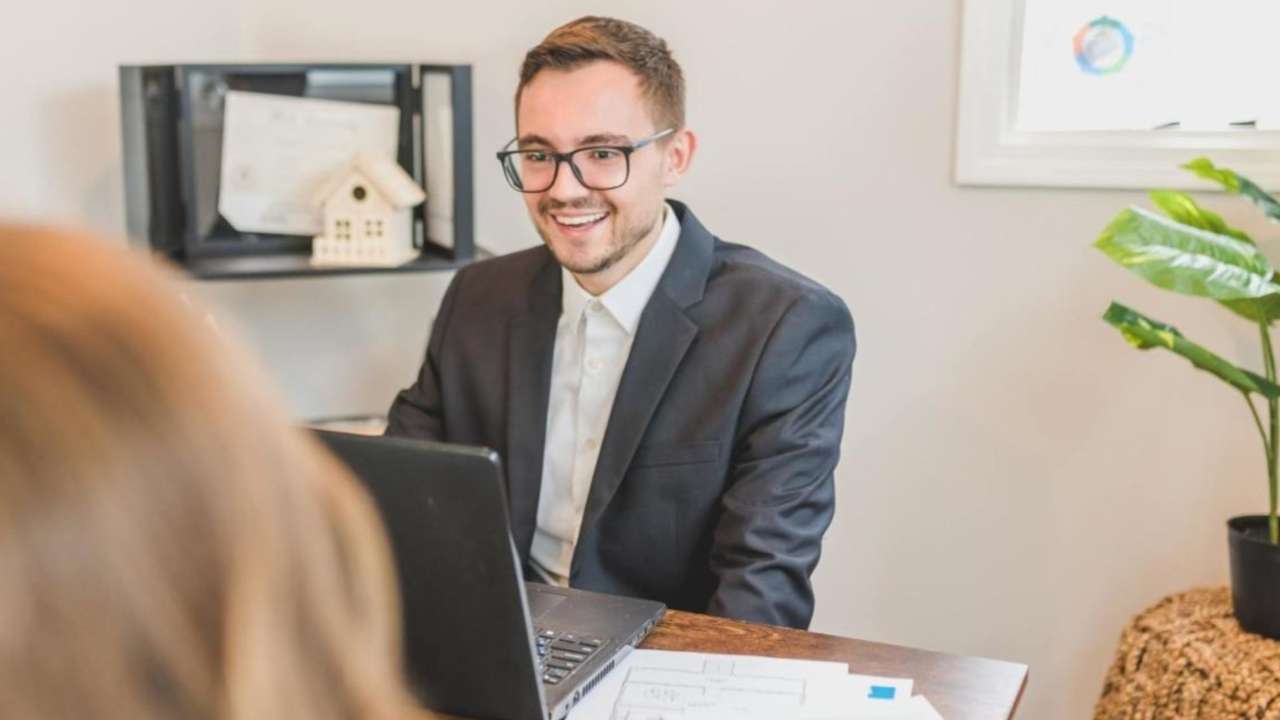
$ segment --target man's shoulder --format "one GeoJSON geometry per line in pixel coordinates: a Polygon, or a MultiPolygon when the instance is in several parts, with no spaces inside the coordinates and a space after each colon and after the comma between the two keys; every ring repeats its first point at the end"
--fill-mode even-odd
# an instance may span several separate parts
{"type": "Polygon", "coordinates": [[[460,269],[453,280],[454,292],[472,308],[482,307],[489,311],[505,308],[523,307],[528,299],[530,289],[551,258],[544,245],[474,262],[460,269]]]}
{"type": "Polygon", "coordinates": [[[707,289],[708,294],[724,294],[733,298],[736,304],[756,305],[763,304],[782,309],[801,303],[827,308],[848,315],[847,307],[840,297],[817,281],[780,263],[762,252],[748,246],[723,241],[717,238],[714,247],[714,262],[707,289]]]}
{"type": "Polygon", "coordinates": [[[823,348],[818,352],[834,362],[831,367],[844,366],[851,362],[856,348],[854,321],[848,307],[840,297],[817,281],[786,266],[753,248],[717,240],[715,244],[715,258],[701,308],[697,312],[705,329],[762,345],[772,345],[793,353],[802,348],[823,348]]]}
{"type": "Polygon", "coordinates": [[[467,265],[459,271],[458,278],[470,283],[492,281],[500,278],[506,281],[524,280],[531,282],[536,275],[544,266],[549,259],[549,252],[543,244],[525,249],[498,256],[476,261],[467,265]]]}

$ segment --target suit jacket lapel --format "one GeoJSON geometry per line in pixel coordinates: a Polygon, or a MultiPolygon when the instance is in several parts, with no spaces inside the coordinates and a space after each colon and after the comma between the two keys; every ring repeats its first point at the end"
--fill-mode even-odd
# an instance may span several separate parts
{"type": "Polygon", "coordinates": [[[697,326],[686,317],[680,307],[663,294],[655,293],[641,318],[636,337],[621,379],[599,455],[587,501],[580,533],[580,538],[595,524],[619,486],[644,433],[671,379],[698,331],[697,326]]]}
{"type": "Polygon", "coordinates": [[[681,234],[675,251],[641,318],[626,366],[622,375],[598,458],[582,522],[579,539],[591,530],[619,487],[634,454],[671,380],[700,328],[686,314],[684,309],[701,299],[711,267],[714,239],[683,204],[669,200],[681,223],[681,234]]]}
{"type": "Polygon", "coordinates": [[[532,283],[529,294],[529,304],[525,312],[516,314],[510,319],[508,349],[508,409],[506,470],[509,507],[513,538],[522,560],[526,562],[534,531],[541,484],[550,383],[556,328],[560,312],[560,269],[548,252],[547,261],[532,283]]]}

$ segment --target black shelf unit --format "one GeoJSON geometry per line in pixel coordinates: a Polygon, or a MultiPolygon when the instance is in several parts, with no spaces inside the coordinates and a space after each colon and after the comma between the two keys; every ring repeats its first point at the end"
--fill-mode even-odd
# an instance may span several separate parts
{"type": "Polygon", "coordinates": [[[238,64],[125,65],[119,67],[127,217],[131,242],[168,258],[198,279],[215,280],[323,277],[354,274],[450,271],[488,254],[474,245],[471,66],[465,65],[386,63],[238,64]],[[438,232],[429,221],[426,202],[414,211],[416,244],[421,253],[415,261],[393,267],[313,266],[310,261],[310,237],[237,232],[215,209],[222,128],[222,94],[231,89],[394,105],[401,110],[400,135],[396,160],[430,194],[441,189],[429,185],[428,165],[452,168],[444,177],[452,204],[451,222],[438,232]],[[438,150],[451,156],[428,157],[427,122],[441,104],[451,112],[450,135],[438,150]],[[343,90],[354,97],[328,95],[309,86],[312,72],[334,77],[347,73],[354,81],[343,90]],[[377,84],[361,84],[371,73],[389,78],[377,84]]]}
{"type": "Polygon", "coordinates": [[[359,274],[386,274],[456,270],[474,261],[490,256],[485,250],[479,250],[471,257],[456,257],[434,247],[427,247],[416,260],[397,266],[312,266],[309,255],[291,253],[212,257],[187,260],[182,266],[196,279],[213,281],[222,280],[277,279],[337,276],[359,274]]]}

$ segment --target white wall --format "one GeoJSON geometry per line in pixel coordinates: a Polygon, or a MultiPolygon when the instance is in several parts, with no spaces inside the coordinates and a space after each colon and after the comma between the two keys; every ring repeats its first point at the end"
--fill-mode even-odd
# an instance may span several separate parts
{"type": "MultiPolygon", "coordinates": [[[[1252,424],[1238,396],[1172,357],[1136,354],[1097,318],[1113,296],[1182,327],[1192,338],[1257,367],[1253,331],[1213,306],[1156,292],[1112,265],[1087,245],[1118,208],[1140,197],[1131,193],[957,188],[950,182],[960,3],[916,0],[887,3],[681,2],[677,0],[410,2],[406,0],[265,0],[216,6],[144,0],[102,8],[59,2],[24,6],[19,15],[28,28],[0,47],[6,115],[0,122],[0,212],[66,218],[115,231],[121,227],[118,130],[113,65],[129,61],[330,59],[451,60],[475,64],[478,236],[485,246],[503,252],[536,242],[517,198],[506,188],[490,155],[512,133],[510,99],[521,54],[557,23],[587,12],[616,14],[647,25],[670,40],[689,77],[691,122],[704,141],[693,173],[679,193],[720,236],[756,246],[833,287],[852,307],[860,340],[839,480],[839,507],[818,575],[816,630],[1027,662],[1033,670],[1020,717],[1053,720],[1088,716],[1122,623],[1161,596],[1190,586],[1226,582],[1224,520],[1265,506],[1264,465],[1252,424]],[[366,20],[369,12],[395,18],[383,28],[366,20]]],[[[380,411],[416,368],[444,275],[199,284],[223,316],[244,326],[301,416],[380,411]]],[[[1210,202],[1249,228],[1262,229],[1246,209],[1219,196],[1210,202]]]]}

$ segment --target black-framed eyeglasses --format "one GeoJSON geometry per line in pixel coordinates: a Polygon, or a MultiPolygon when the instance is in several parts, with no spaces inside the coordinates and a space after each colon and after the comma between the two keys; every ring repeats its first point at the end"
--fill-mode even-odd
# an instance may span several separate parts
{"type": "MultiPolygon", "coordinates": [[[[545,192],[555,184],[561,162],[567,163],[578,182],[588,189],[600,191],[616,189],[628,181],[630,169],[630,157],[632,153],[673,133],[676,128],[669,128],[628,145],[596,145],[579,148],[565,153],[559,153],[544,149],[505,149],[496,153],[507,180],[513,189],[525,193],[545,192]]],[[[518,139],[512,139],[505,148],[510,148],[518,139]]]]}

